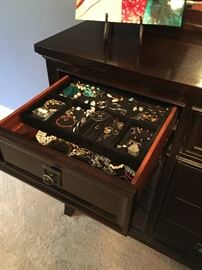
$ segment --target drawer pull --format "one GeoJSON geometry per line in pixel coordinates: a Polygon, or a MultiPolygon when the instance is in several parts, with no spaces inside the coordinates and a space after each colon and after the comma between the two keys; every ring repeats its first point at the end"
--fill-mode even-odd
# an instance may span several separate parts
{"type": "Polygon", "coordinates": [[[50,175],[46,174],[45,173],[42,177],[43,183],[49,186],[52,186],[54,184],[54,180],[53,179],[50,175]]]}
{"type": "Polygon", "coordinates": [[[44,184],[50,186],[54,185],[61,186],[61,173],[59,169],[54,167],[51,167],[44,165],[42,167],[42,180],[44,184]]]}
{"type": "Polygon", "coordinates": [[[201,256],[202,256],[202,243],[197,243],[195,247],[194,248],[195,253],[201,256]]]}

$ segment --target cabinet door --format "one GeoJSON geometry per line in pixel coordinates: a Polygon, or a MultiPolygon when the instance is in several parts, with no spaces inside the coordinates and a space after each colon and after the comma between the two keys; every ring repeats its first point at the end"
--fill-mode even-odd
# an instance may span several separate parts
{"type": "Polygon", "coordinates": [[[194,167],[178,160],[171,180],[170,188],[158,221],[155,232],[155,237],[166,244],[197,260],[202,261],[202,191],[202,168],[194,167]]]}
{"type": "Polygon", "coordinates": [[[5,171],[15,176],[62,201],[70,204],[124,234],[128,232],[133,205],[137,192],[145,186],[152,173],[155,168],[164,145],[168,138],[176,120],[177,108],[173,107],[163,123],[145,157],[137,170],[135,175],[131,183],[126,182],[119,178],[108,174],[98,169],[93,168],[81,161],[68,157],[57,151],[41,145],[34,140],[36,130],[23,123],[20,117],[21,113],[46,95],[51,93],[65,82],[71,79],[66,76],[10,115],[0,123],[0,168],[5,171]]]}

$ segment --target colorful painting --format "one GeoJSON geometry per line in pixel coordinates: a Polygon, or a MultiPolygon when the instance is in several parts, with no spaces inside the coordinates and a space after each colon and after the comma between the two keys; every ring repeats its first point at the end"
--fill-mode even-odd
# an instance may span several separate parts
{"type": "Polygon", "coordinates": [[[108,21],[111,22],[128,23],[160,25],[177,26],[181,26],[184,7],[186,0],[76,0],[76,19],[82,20],[105,21],[106,15],[108,13],[108,21]]]}

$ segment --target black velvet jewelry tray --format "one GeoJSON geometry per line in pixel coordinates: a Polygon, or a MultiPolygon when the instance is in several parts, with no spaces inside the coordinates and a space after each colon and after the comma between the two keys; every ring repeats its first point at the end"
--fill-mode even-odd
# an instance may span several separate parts
{"type": "Polygon", "coordinates": [[[21,117],[24,122],[34,126],[35,127],[39,125],[42,125],[42,127],[48,125],[53,118],[57,117],[57,115],[61,113],[58,112],[69,103],[69,101],[65,101],[58,96],[51,93],[52,94],[49,94],[36,103],[29,107],[29,109],[24,111],[21,113],[21,117]],[[54,99],[60,101],[64,103],[64,106],[61,106],[61,108],[50,116],[48,119],[44,119],[44,120],[32,112],[38,108],[43,107],[45,103],[52,99],[54,99]]]}
{"type": "Polygon", "coordinates": [[[95,83],[90,81],[83,80],[74,76],[72,76],[71,80],[67,83],[60,87],[54,91],[55,94],[60,96],[60,98],[64,98],[65,101],[73,98],[71,97],[65,97],[61,95],[65,87],[67,87],[72,83],[79,82],[83,84],[87,84],[90,86],[99,87],[101,91],[105,93],[105,95],[101,97],[100,96],[96,97],[87,97],[83,95],[76,99],[72,99],[78,101],[78,103],[84,104],[108,111],[110,113],[114,113],[114,110],[110,109],[113,106],[117,104],[121,109],[116,111],[117,115],[122,116],[126,115],[122,112],[125,110],[127,110],[126,114],[132,120],[134,119],[140,122],[147,122],[152,128],[154,127],[158,128],[158,127],[166,118],[170,111],[170,106],[165,103],[161,101],[161,105],[155,100],[140,96],[132,94],[128,92],[124,91],[124,95],[122,90],[95,83]],[[139,114],[147,113],[153,116],[153,120],[156,115],[160,119],[153,121],[149,120],[146,118],[143,120],[138,118],[139,114]],[[98,104],[101,101],[107,101],[108,105],[104,108],[100,108],[98,104]],[[119,102],[111,102],[115,99],[119,99],[119,102]],[[136,111],[133,111],[134,107],[138,107],[136,111]],[[159,111],[160,108],[163,112],[161,114],[159,111]],[[143,111],[139,110],[143,107],[143,111]]]}
{"type": "Polygon", "coordinates": [[[43,106],[45,102],[49,100],[54,98],[54,99],[63,101],[65,100],[57,96],[53,95],[49,95],[42,99],[21,114],[21,117],[24,122],[29,125],[36,128],[48,133],[64,139],[72,141],[74,143],[79,144],[84,147],[90,147],[92,142],[91,141],[88,136],[83,136],[97,123],[93,123],[89,118],[81,127],[80,125],[78,129],[73,130],[75,126],[62,128],[56,124],[58,119],[65,114],[65,112],[74,107],[78,107],[82,109],[77,113],[80,120],[83,116],[81,110],[87,110],[91,107],[85,105],[85,103],[81,108],[79,103],[75,100],[66,100],[64,106],[63,106],[46,120],[42,120],[32,113],[37,108],[43,106]]]}
{"type": "MultiPolygon", "coordinates": [[[[135,169],[139,166],[156,136],[170,110],[169,106],[161,103],[160,107],[157,102],[150,99],[144,98],[126,93],[118,89],[110,88],[106,86],[100,85],[87,81],[80,80],[74,77],[67,83],[65,83],[33,105],[21,114],[23,122],[47,133],[71,142],[80,146],[91,150],[98,154],[103,155],[111,159],[114,164],[118,164],[123,163],[135,169]],[[88,116],[85,122],[76,129],[74,125],[70,127],[65,127],[58,126],[58,120],[64,115],[66,111],[72,108],[78,107],[82,109],[78,113],[78,118],[80,119],[85,116],[82,115],[83,111],[90,110],[90,108],[94,108],[95,112],[102,112],[106,114],[106,119],[103,121],[95,121],[92,117],[88,116]],[[99,87],[105,95],[101,97],[87,97],[82,95],[77,98],[65,97],[61,95],[62,91],[72,83],[76,82],[78,80],[84,84],[95,85],[95,87],[99,87]],[[130,131],[132,127],[136,127],[140,129],[147,130],[152,134],[151,139],[143,141],[139,152],[136,156],[129,153],[127,140],[131,140],[130,135],[130,131]],[[47,119],[43,120],[36,116],[33,111],[42,106],[51,99],[55,99],[64,103],[59,110],[54,113],[47,119]],[[147,119],[142,120],[138,118],[139,114],[144,113],[149,111],[151,112],[151,117],[156,114],[159,118],[158,121],[151,121],[147,119]],[[122,128],[118,130],[117,123],[120,127],[120,123],[124,124],[122,128]],[[118,148],[119,144],[126,145],[126,146],[118,148]],[[106,133],[110,131],[110,136],[106,133]],[[107,105],[102,108],[103,104],[107,105]],[[155,112],[152,114],[152,109],[155,112]],[[105,104],[101,102],[106,101],[105,104]]],[[[134,139],[134,143],[141,143],[134,139]]]]}
{"type": "Polygon", "coordinates": [[[79,97],[75,98],[74,95],[65,95],[65,93],[64,93],[67,89],[67,88],[71,87],[72,84],[77,84],[75,83],[79,82],[82,84],[88,85],[90,89],[90,87],[92,87],[96,89],[98,88],[101,90],[96,92],[101,94],[97,95],[101,98],[102,94],[105,95],[106,91],[105,87],[103,86],[98,85],[100,84],[93,83],[89,81],[80,80],[80,79],[73,76],[72,76],[70,81],[62,87],[60,87],[54,91],[54,93],[67,100],[72,99],[70,100],[74,100],[77,99],[80,103],[85,104],[85,101],[88,100],[89,102],[93,100],[96,97],[94,96],[86,96],[84,91],[79,89],[78,90],[78,91],[81,95],[79,97]]]}
{"type": "MultiPolygon", "coordinates": [[[[147,123],[141,124],[134,121],[132,123],[129,119],[125,124],[124,128],[121,130],[118,136],[113,136],[101,141],[99,141],[99,136],[97,136],[95,143],[91,146],[91,150],[100,154],[106,156],[111,159],[114,164],[118,164],[122,163],[127,165],[133,168],[133,169],[137,169],[141,163],[150,147],[154,140],[157,134],[159,129],[153,128],[155,127],[151,128],[149,125],[145,124],[147,123]],[[137,128],[141,129],[145,130],[152,134],[152,135],[149,141],[143,138],[143,142],[140,143],[143,145],[141,145],[139,153],[137,156],[132,156],[134,155],[129,154],[127,150],[129,145],[128,144],[126,148],[120,148],[116,147],[120,144],[124,144],[127,140],[133,140],[131,139],[135,140],[133,141],[139,143],[140,141],[135,138],[133,138],[129,136],[130,133],[130,129],[134,127],[139,127],[137,128]]],[[[110,122],[107,123],[110,124],[110,122]]]]}

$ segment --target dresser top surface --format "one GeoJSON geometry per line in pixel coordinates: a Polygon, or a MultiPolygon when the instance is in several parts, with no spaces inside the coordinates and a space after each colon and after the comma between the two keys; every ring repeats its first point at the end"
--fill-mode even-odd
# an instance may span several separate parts
{"type": "Polygon", "coordinates": [[[178,28],[160,27],[153,27],[149,26],[144,28],[143,40],[143,44],[140,48],[138,41],[139,33],[139,26],[128,24],[113,24],[112,33],[111,38],[107,46],[104,46],[103,35],[104,24],[100,22],[84,22],[40,42],[35,45],[35,50],[46,57],[49,57],[53,59],[82,64],[99,66],[103,68],[109,68],[131,73],[135,76],[144,76],[172,83],[181,86],[189,87],[193,91],[198,90],[201,94],[202,88],[202,33],[196,33],[189,31],[184,31],[178,28]]]}

